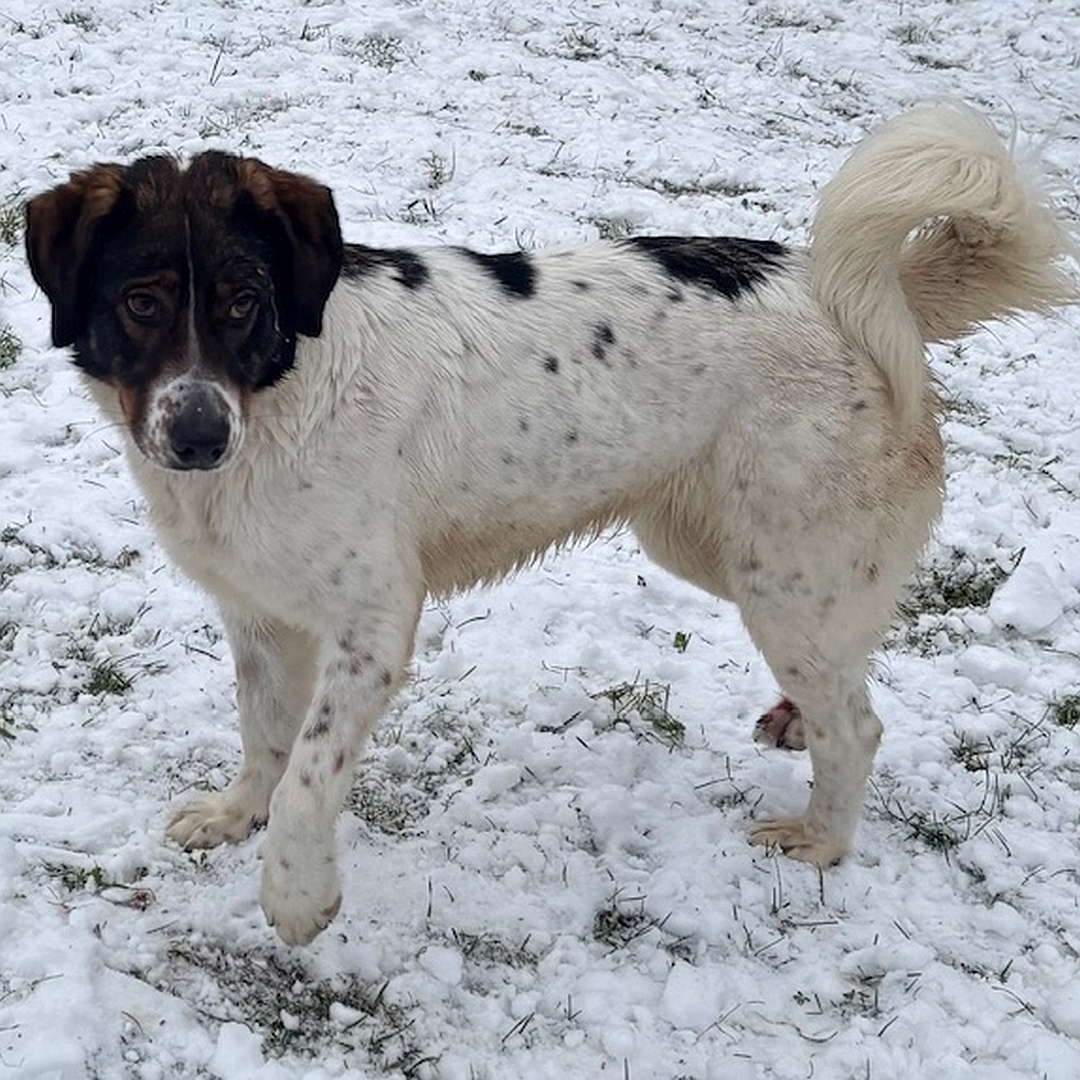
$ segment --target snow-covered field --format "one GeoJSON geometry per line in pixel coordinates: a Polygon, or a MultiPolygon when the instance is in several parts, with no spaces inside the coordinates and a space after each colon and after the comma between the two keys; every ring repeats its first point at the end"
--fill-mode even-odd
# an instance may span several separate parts
{"type": "Polygon", "coordinates": [[[956,94],[1045,145],[1072,221],[1080,204],[1080,8],[1075,0],[747,2],[724,0],[313,0],[4,1],[0,36],[0,1079],[210,1077],[230,1080],[603,1078],[615,1080],[889,1080],[1076,1080],[1080,1069],[1080,313],[995,327],[933,359],[948,394],[949,494],[944,519],[877,671],[875,698],[887,728],[854,857],[825,874],[747,846],[754,819],[802,806],[810,768],[804,757],[760,750],[749,733],[776,689],[730,608],[653,568],[625,533],[557,557],[501,586],[428,608],[417,641],[415,678],[383,723],[338,830],[345,898],[339,919],[308,949],[288,950],[266,926],[256,900],[259,840],[193,857],[164,842],[163,823],[192,790],[221,787],[239,764],[230,661],[213,605],[164,563],[118,451],[119,435],[94,413],[64,355],[47,347],[48,309],[22,262],[20,202],[89,162],[222,146],[313,174],[333,187],[350,241],[462,243],[493,251],[629,233],[731,233],[803,241],[815,194],[867,127],[920,98],[956,94]]]}

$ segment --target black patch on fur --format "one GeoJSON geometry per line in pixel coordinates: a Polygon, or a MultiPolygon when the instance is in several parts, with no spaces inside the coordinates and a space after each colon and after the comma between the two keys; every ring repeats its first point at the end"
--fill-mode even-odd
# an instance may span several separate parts
{"type": "Polygon", "coordinates": [[[553,374],[557,374],[559,370],[559,363],[558,358],[552,355],[547,355],[544,360],[544,370],[553,374]]]}
{"type": "Polygon", "coordinates": [[[381,269],[388,269],[394,273],[394,280],[407,289],[416,290],[429,281],[430,273],[422,259],[415,253],[406,249],[380,249],[354,244],[345,244],[342,271],[344,277],[359,278],[381,269]]]}
{"type": "Polygon", "coordinates": [[[320,713],[319,717],[304,734],[305,741],[313,741],[321,739],[325,737],[329,734],[331,727],[330,719],[320,713]]]}
{"type": "Polygon", "coordinates": [[[782,266],[788,249],[776,242],[727,237],[702,238],[654,237],[633,237],[621,242],[626,245],[647,255],[659,264],[670,277],[680,282],[721,294],[731,301],[765,280],[770,273],[782,266]]]}
{"type": "Polygon", "coordinates": [[[509,296],[521,299],[528,299],[534,295],[536,287],[536,271],[531,258],[527,253],[519,252],[496,254],[484,254],[461,248],[463,254],[471,260],[483,271],[495,280],[509,296]]]}
{"type": "Polygon", "coordinates": [[[604,321],[595,325],[592,347],[592,354],[597,359],[606,362],[607,347],[615,343],[614,332],[609,324],[604,321]]]}

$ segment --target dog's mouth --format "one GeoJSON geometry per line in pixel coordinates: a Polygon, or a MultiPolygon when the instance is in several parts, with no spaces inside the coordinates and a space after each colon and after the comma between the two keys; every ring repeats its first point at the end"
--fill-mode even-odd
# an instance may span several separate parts
{"type": "Polygon", "coordinates": [[[214,471],[226,467],[235,457],[243,437],[243,419],[238,400],[217,382],[181,376],[155,389],[148,395],[144,410],[135,410],[129,419],[134,440],[142,454],[153,464],[172,471],[214,471]]]}

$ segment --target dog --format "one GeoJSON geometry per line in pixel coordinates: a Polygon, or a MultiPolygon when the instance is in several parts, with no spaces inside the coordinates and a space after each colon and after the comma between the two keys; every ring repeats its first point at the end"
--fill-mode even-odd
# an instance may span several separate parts
{"type": "Polygon", "coordinates": [[[28,202],[26,239],[31,272],[51,303],[53,342],[72,353],[103,413],[122,419],[131,467],[170,558],[217,600],[235,663],[244,763],[228,787],[178,811],[167,834],[187,850],[238,841],[266,823],[259,902],[285,943],[309,943],[340,909],[333,828],[367,737],[404,677],[423,600],[505,577],[554,546],[628,525],[653,561],[735,605],[785,696],[758,729],[771,742],[810,749],[814,785],[803,816],[758,824],[750,840],[823,867],[849,852],[881,730],[867,694],[868,663],[942,505],[943,451],[925,346],[968,334],[986,320],[1075,301],[1076,290],[1063,263],[1073,243],[986,118],[958,102],[921,105],[870,134],[821,193],[808,251],[763,240],[642,236],[533,253],[483,254],[453,247],[382,249],[343,242],[331,191],[310,179],[221,152],[93,166],[28,202]]]}

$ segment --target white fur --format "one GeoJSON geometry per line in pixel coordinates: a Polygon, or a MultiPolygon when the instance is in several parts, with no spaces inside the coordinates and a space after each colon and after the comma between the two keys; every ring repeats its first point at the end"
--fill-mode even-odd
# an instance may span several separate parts
{"type": "MultiPolygon", "coordinates": [[[[675,284],[653,260],[628,247],[606,243],[536,254],[537,294],[511,297],[461,252],[437,248],[417,253],[431,273],[424,286],[406,291],[385,265],[336,285],[319,339],[302,340],[293,372],[246,402],[246,430],[218,471],[167,472],[133,451],[131,459],[167,551],[220,604],[236,661],[244,765],[228,789],[180,811],[169,835],[190,848],[239,839],[268,816],[260,901],[286,942],[307,942],[328,923],[341,901],[334,859],[334,823],[365,741],[406,670],[423,597],[499,578],[554,545],[618,522],[629,523],[655,561],[735,603],[786,695],[799,705],[815,773],[810,803],[803,817],[760,825],[752,838],[824,866],[848,851],[881,729],[866,696],[867,663],[941,504],[942,454],[923,356],[925,339],[965,332],[979,319],[1068,298],[1050,263],[1066,243],[985,122],[959,106],[939,106],[897,119],[856,153],[824,193],[810,257],[798,252],[733,302],[695,286],[675,284]],[[939,215],[956,215],[927,241],[904,246],[908,232],[939,215]],[[601,323],[615,338],[596,354],[601,323]]],[[[104,407],[115,409],[114,391],[92,383],[104,407]]]]}

